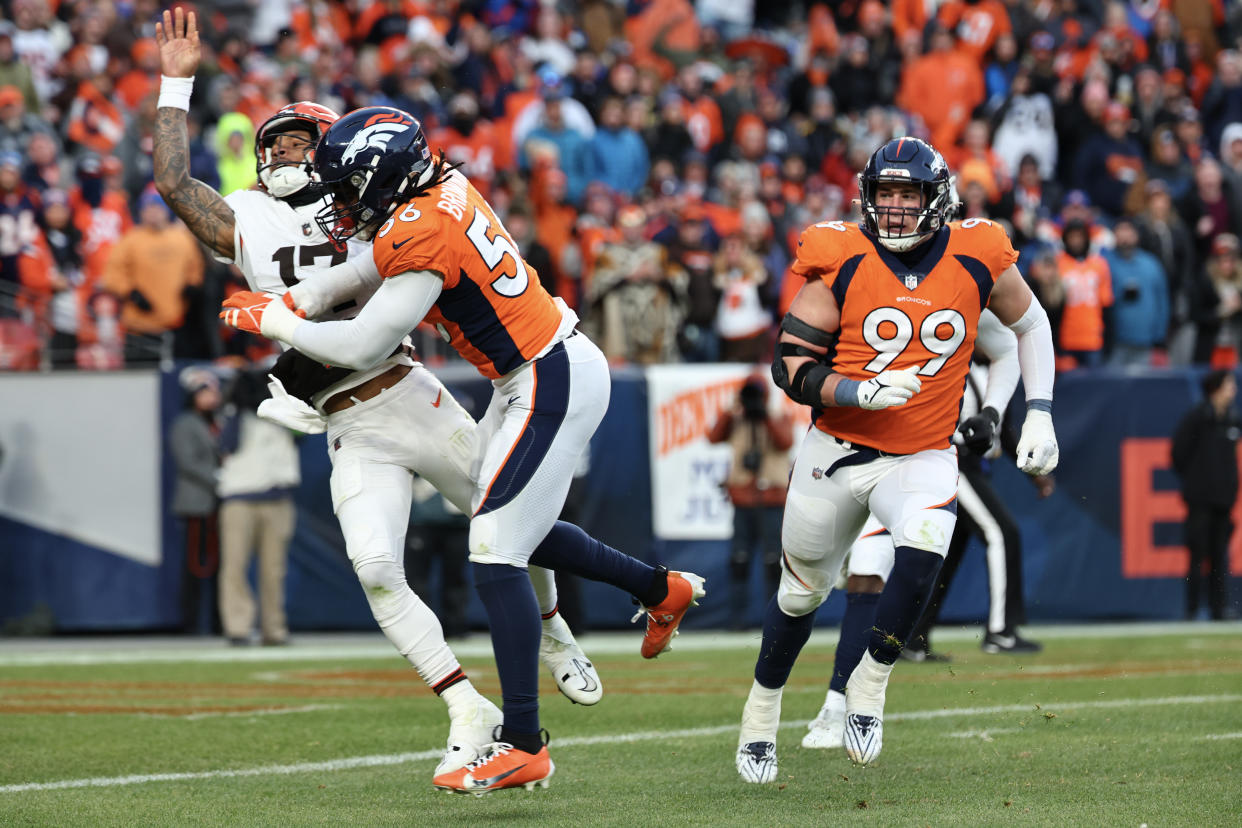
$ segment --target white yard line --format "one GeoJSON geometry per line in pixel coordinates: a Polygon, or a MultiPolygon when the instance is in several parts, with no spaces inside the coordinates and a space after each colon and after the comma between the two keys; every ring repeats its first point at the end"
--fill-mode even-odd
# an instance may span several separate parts
{"type": "Polygon", "coordinates": [[[1201,737],[1206,740],[1225,740],[1242,739],[1242,732],[1236,732],[1232,733],[1210,734],[1201,737]]]}
{"type": "MultiPolygon", "coordinates": [[[[111,787],[169,781],[182,781],[279,775],[313,772],[332,772],[363,767],[389,766],[438,759],[443,755],[441,749],[420,752],[354,757],[321,762],[263,766],[252,768],[181,773],[144,774],[15,784],[0,786],[0,794],[94,787],[111,787]]],[[[1036,716],[1056,711],[1148,707],[1240,702],[1242,695],[1222,695],[1168,697],[1145,699],[1121,699],[1049,703],[1037,708],[1031,704],[929,710],[891,713],[885,717],[887,721],[919,720],[1004,713],[1028,713],[1036,716]]],[[[642,731],[581,737],[557,738],[556,747],[590,746],[623,742],[668,741],[724,735],[737,732],[737,723],[719,726],[676,730],[642,731]]],[[[809,722],[803,720],[782,722],[782,729],[804,728],[809,722]]]]}
{"type": "Polygon", "coordinates": [[[328,710],[340,709],[341,705],[331,705],[314,704],[295,707],[288,707],[266,708],[247,711],[227,711],[194,713],[182,715],[173,713],[165,714],[152,714],[148,713],[140,714],[145,717],[175,719],[190,721],[213,718],[245,718],[263,716],[275,716],[323,711],[328,710]]]}

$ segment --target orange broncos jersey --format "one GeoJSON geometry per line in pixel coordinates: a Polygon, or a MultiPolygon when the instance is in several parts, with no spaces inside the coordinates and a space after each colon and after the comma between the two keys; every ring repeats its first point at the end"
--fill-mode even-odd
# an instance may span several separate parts
{"type": "Polygon", "coordinates": [[[956,425],[980,315],[1000,274],[1018,259],[1003,227],[984,218],[950,223],[921,247],[922,258],[909,268],[858,225],[835,221],[813,225],[802,233],[792,271],[809,279],[822,279],[832,291],[840,310],[840,329],[832,359],[833,371],[862,382],[881,372],[918,366],[922,388],[906,405],[873,411],[854,407],[829,407],[817,413],[816,427],[836,437],[897,454],[947,448],[956,425]]]}
{"type": "Polygon", "coordinates": [[[387,278],[407,271],[430,270],[444,275],[444,288],[425,319],[486,377],[497,379],[530,360],[552,342],[562,322],[562,310],[541,285],[537,273],[525,261],[486,201],[461,173],[455,171],[427,193],[400,208],[382,227],[374,240],[374,258],[381,277],[387,278]]]}

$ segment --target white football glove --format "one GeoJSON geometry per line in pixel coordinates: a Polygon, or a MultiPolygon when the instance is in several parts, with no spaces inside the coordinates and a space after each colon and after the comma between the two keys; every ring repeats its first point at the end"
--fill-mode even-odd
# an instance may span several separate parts
{"type": "Polygon", "coordinates": [[[1029,410],[1024,421],[1016,452],[1018,469],[1030,475],[1035,476],[1050,474],[1056,467],[1059,459],[1059,450],[1050,413],[1039,410],[1029,410]]]}
{"type": "Polygon", "coordinates": [[[289,394],[279,379],[269,373],[268,387],[272,397],[262,401],[258,407],[257,414],[260,418],[285,427],[296,432],[307,434],[316,434],[326,432],[326,419],[302,400],[289,394]]]}
{"type": "Polygon", "coordinates": [[[921,389],[921,382],[916,375],[918,367],[899,370],[885,371],[872,378],[861,383],[858,389],[858,406],[868,410],[876,410],[903,405],[916,393],[921,389]]]}

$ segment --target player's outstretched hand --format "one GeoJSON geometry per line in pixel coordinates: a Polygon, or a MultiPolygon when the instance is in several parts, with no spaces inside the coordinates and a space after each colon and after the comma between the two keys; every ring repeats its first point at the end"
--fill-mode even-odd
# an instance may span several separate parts
{"type": "Polygon", "coordinates": [[[1056,468],[1059,458],[1059,450],[1050,413],[1035,408],[1027,412],[1016,451],[1018,469],[1033,476],[1047,475],[1056,468]]]}
{"type": "Polygon", "coordinates": [[[980,412],[962,422],[953,438],[954,443],[963,446],[974,454],[983,455],[991,448],[1000,419],[999,413],[990,406],[985,406],[980,412]]]}
{"type": "Polygon", "coordinates": [[[921,389],[921,382],[916,375],[918,368],[913,367],[905,369],[882,372],[873,378],[862,382],[858,389],[858,401],[859,407],[870,410],[874,410],[903,405],[916,393],[921,389]]]}
{"type": "Polygon", "coordinates": [[[156,22],[155,39],[160,51],[161,67],[162,74],[171,77],[193,77],[201,61],[201,50],[195,12],[187,13],[179,5],[174,12],[164,10],[161,22],[156,22]]]}
{"type": "Polygon", "coordinates": [[[262,328],[263,314],[275,303],[282,304],[300,318],[305,318],[305,312],[294,308],[292,297],[287,294],[280,296],[259,292],[239,291],[230,295],[223,303],[219,318],[232,327],[252,333],[266,335],[262,328]]]}

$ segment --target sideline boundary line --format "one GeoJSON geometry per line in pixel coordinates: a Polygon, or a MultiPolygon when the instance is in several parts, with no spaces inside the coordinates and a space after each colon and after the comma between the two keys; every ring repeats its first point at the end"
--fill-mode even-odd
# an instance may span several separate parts
{"type": "MultiPolygon", "coordinates": [[[[232,647],[221,638],[190,638],[182,636],[93,637],[56,637],[36,639],[0,639],[0,667],[55,666],[156,663],[216,663],[342,661],[401,658],[379,631],[372,633],[295,634],[292,645],[284,647],[232,647]]],[[[1217,622],[1142,622],[1101,624],[1027,625],[1023,631],[1034,639],[1046,641],[1070,638],[1103,638],[1227,636],[1242,637],[1242,621],[1217,622]]],[[[761,631],[735,632],[688,629],[676,640],[676,652],[727,651],[756,651],[760,645],[761,631]]],[[[637,655],[642,631],[628,632],[594,632],[578,637],[584,651],[597,656],[637,655]]],[[[486,633],[448,642],[458,658],[493,658],[492,645],[486,633]]],[[[936,628],[935,641],[976,644],[982,640],[982,626],[951,626],[936,628]]],[[[813,633],[808,646],[835,647],[839,631],[837,627],[819,627],[813,633]]]]}
{"type": "MultiPolygon", "coordinates": [[[[194,772],[146,774],[0,785],[0,794],[98,787],[113,787],[156,782],[202,780],[282,775],[312,772],[331,772],[366,767],[390,766],[441,758],[443,752],[439,750],[352,757],[328,761],[194,772]]],[[[1222,694],[1218,695],[1165,697],[1146,699],[1122,699],[1056,703],[1051,705],[1017,704],[967,708],[948,708],[888,714],[885,718],[890,721],[908,721],[1008,713],[1028,713],[1042,715],[1052,711],[1108,709],[1240,702],[1242,694],[1222,694]]],[[[558,739],[558,747],[588,746],[621,742],[628,743],[716,736],[736,732],[738,724],[667,731],[644,731],[558,739]]],[[[781,729],[804,728],[808,720],[782,722],[781,729]]]]}

